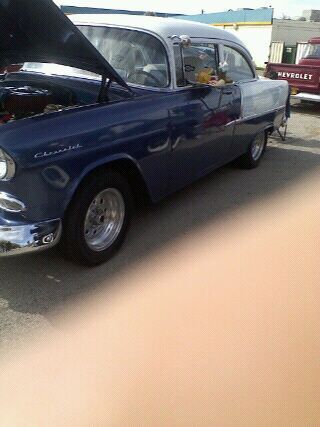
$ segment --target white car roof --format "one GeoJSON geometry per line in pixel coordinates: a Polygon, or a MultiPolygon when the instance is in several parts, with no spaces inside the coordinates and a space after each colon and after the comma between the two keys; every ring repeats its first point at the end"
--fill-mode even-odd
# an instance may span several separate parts
{"type": "Polygon", "coordinates": [[[109,25],[150,31],[159,35],[164,39],[166,39],[174,35],[187,35],[193,38],[204,38],[219,39],[233,42],[247,49],[241,40],[228,31],[222,30],[210,25],[181,19],[155,17],[153,16],[111,14],[82,14],[80,15],[70,15],[69,18],[76,24],[85,24],[92,25],[96,24],[101,25],[109,25]]]}

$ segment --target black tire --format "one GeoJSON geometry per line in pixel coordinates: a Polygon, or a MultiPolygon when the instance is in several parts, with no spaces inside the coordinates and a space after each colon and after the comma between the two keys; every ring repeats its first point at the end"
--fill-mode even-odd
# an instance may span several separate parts
{"type": "MultiPolygon", "coordinates": [[[[89,178],[81,185],[74,198],[67,210],[63,223],[63,233],[60,246],[65,257],[79,264],[87,266],[95,266],[105,262],[111,258],[120,248],[126,236],[129,226],[132,214],[133,200],[131,189],[125,177],[116,171],[110,170],[104,170],[96,173],[89,178]],[[92,211],[92,205],[100,207],[98,202],[97,206],[96,197],[104,192],[110,192],[115,194],[123,200],[124,209],[121,209],[122,215],[114,239],[107,247],[96,249],[90,246],[85,228],[87,225],[89,210],[92,211]]],[[[106,215],[114,215],[113,211],[109,208],[109,213],[95,213],[95,221],[98,216],[103,219],[99,221],[106,221],[106,215]]],[[[91,228],[104,227],[104,223],[96,223],[93,225],[90,223],[91,228]]]]}
{"type": "Polygon", "coordinates": [[[267,132],[263,131],[263,132],[259,133],[250,144],[246,153],[244,154],[236,160],[236,165],[241,168],[246,169],[252,169],[256,168],[259,164],[265,152],[268,137],[267,132]],[[259,152],[255,156],[253,148],[256,144],[257,146],[257,141],[260,141],[262,145],[259,152]]]}

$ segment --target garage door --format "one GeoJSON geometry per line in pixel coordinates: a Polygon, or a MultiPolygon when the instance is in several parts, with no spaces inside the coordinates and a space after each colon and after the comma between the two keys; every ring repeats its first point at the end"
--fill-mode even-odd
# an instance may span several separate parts
{"type": "Polygon", "coordinates": [[[272,42],[270,47],[270,51],[269,62],[274,63],[281,63],[282,61],[283,54],[284,48],[284,42],[272,42]]]}

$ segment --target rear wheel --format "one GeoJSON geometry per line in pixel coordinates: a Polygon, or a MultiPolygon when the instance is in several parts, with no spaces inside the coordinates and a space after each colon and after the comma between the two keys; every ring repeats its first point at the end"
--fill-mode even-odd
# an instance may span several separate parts
{"type": "Polygon", "coordinates": [[[126,180],[122,175],[115,171],[110,170],[97,173],[91,177],[85,182],[77,193],[66,214],[64,221],[64,228],[62,242],[62,249],[67,258],[84,265],[92,266],[100,264],[108,260],[115,254],[122,244],[124,240],[129,226],[132,210],[132,196],[129,185],[126,180]]]}
{"type": "Polygon", "coordinates": [[[267,133],[263,131],[257,135],[251,143],[246,153],[237,160],[237,164],[242,168],[247,169],[252,169],[258,166],[264,154],[267,143],[267,133]]]}

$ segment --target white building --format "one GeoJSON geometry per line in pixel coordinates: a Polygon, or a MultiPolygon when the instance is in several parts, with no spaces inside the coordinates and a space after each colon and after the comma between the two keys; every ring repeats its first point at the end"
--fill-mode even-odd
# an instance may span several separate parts
{"type": "Polygon", "coordinates": [[[273,18],[273,8],[261,8],[259,9],[240,9],[235,11],[231,10],[224,12],[197,15],[181,16],[177,18],[201,22],[222,28],[226,30],[234,33],[243,41],[250,51],[257,66],[263,68],[270,58],[272,62],[281,62],[283,61],[293,63],[298,62],[304,45],[310,38],[320,36],[320,22],[308,21],[307,17],[313,17],[314,20],[318,15],[316,10],[309,14],[304,10],[304,16],[297,20],[281,20],[273,18]]]}

